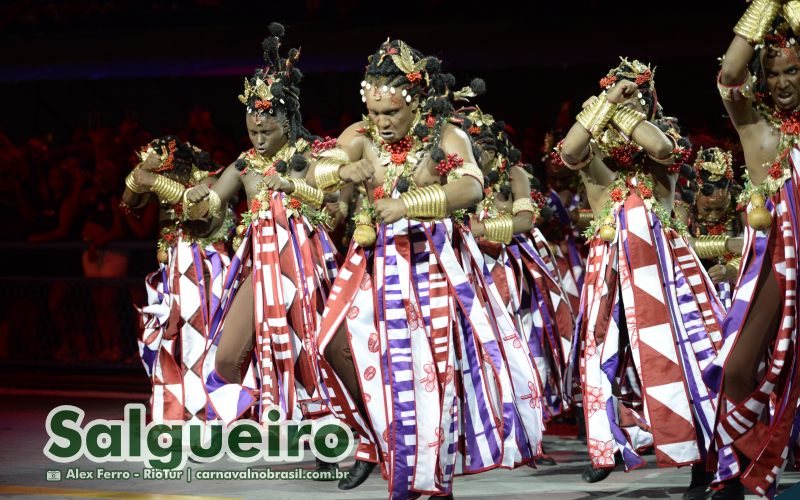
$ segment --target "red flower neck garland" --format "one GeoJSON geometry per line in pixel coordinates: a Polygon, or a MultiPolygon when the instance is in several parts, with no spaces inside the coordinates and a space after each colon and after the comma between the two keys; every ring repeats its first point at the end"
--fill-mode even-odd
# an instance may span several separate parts
{"type": "Polygon", "coordinates": [[[436,169],[441,176],[445,176],[451,171],[462,166],[464,161],[458,154],[452,153],[454,154],[448,154],[445,160],[440,161],[436,167],[436,169]]]}
{"type": "Polygon", "coordinates": [[[403,165],[406,161],[408,154],[411,150],[414,144],[414,140],[411,136],[407,136],[397,142],[390,144],[385,144],[385,148],[390,154],[390,159],[393,164],[398,165],[403,165]]]}

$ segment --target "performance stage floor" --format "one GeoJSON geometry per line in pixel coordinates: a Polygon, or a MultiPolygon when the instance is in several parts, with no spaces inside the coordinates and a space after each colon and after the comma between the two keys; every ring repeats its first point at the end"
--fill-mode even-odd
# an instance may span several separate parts
{"type": "MultiPolygon", "coordinates": [[[[192,500],[221,499],[267,499],[272,500],[387,499],[386,485],[377,469],[369,480],[357,489],[348,492],[337,490],[335,482],[272,480],[204,481],[131,479],[127,480],[63,480],[70,466],[93,471],[99,466],[109,470],[141,471],[142,465],[133,463],[95,464],[83,459],[73,464],[58,464],[45,457],[42,451],[47,440],[44,420],[51,409],[62,404],[74,405],[86,410],[86,421],[99,418],[122,419],[122,407],[128,402],[143,402],[146,395],[95,394],[89,399],[78,394],[35,395],[0,388],[3,403],[0,410],[0,496],[10,498],[86,498],[192,500]],[[62,471],[62,481],[46,481],[47,471],[62,471]]],[[[555,466],[541,466],[537,469],[497,470],[477,475],[456,478],[454,494],[457,499],[540,499],[557,500],[607,498],[680,498],[689,478],[689,469],[659,469],[652,466],[627,473],[618,470],[603,482],[590,485],[581,481],[580,474],[586,462],[586,447],[580,441],[566,437],[549,436],[544,440],[548,452],[559,464],[555,466]]],[[[193,469],[226,470],[243,471],[247,466],[227,459],[211,464],[187,464],[193,469]]],[[[782,491],[800,481],[800,473],[793,472],[784,474],[782,491]]],[[[296,465],[272,464],[272,470],[292,470],[296,465]]],[[[300,466],[313,470],[313,457],[307,452],[307,459],[300,466]]],[[[794,490],[783,493],[780,498],[800,498],[800,493],[794,490]]],[[[346,471],[352,463],[351,458],[341,464],[346,471]]],[[[654,462],[654,456],[648,455],[648,462],[654,462]]],[[[265,466],[262,461],[251,466],[265,466]]]]}

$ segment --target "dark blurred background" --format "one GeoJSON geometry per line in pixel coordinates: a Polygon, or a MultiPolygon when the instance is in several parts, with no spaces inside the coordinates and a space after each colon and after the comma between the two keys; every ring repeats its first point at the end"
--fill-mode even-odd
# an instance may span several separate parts
{"type": "Polygon", "coordinates": [[[401,38],[424,53],[438,55],[463,84],[478,75],[487,81],[488,93],[477,104],[511,126],[517,143],[531,163],[539,160],[543,133],[554,125],[563,102],[571,102],[570,119],[584,98],[599,92],[598,81],[623,55],[656,65],[658,95],[667,113],[678,117],[692,137],[731,136],[714,83],[719,61],[732,36],[732,27],[745,8],[744,1],[563,2],[445,1],[441,0],[390,2],[351,0],[249,1],[195,0],[100,0],[64,1],[6,0],[0,6],[0,203],[5,222],[0,237],[3,270],[0,291],[0,366],[12,385],[59,384],[52,374],[78,370],[143,374],[137,357],[134,303],[144,302],[143,276],[157,267],[155,256],[156,228],[136,223],[112,224],[124,177],[134,165],[133,152],[154,137],[171,132],[210,151],[223,164],[231,163],[247,145],[242,105],[237,100],[244,79],[260,62],[260,44],[272,20],[287,26],[286,46],[302,46],[300,66],[306,76],[302,88],[302,109],[311,131],[334,136],[363,112],[358,91],[366,58],[386,37],[401,38]],[[106,268],[99,271],[83,240],[94,230],[107,242],[99,251],[106,268]]]}

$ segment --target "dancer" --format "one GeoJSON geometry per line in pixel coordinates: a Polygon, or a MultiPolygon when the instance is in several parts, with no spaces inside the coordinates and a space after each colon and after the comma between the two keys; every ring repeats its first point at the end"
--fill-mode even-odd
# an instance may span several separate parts
{"type": "MultiPolygon", "coordinates": [[[[322,396],[315,335],[324,303],[337,269],[335,249],[324,227],[331,219],[321,208],[325,199],[323,192],[305,183],[311,152],[327,146],[316,139],[302,126],[299,85],[302,75],[295,65],[301,52],[290,49],[285,59],[278,50],[285,28],[272,22],[269,36],[263,43],[265,66],[245,80],[244,93],[238,97],[246,107],[246,124],[253,147],[228,167],[211,190],[200,185],[187,193],[188,210],[193,218],[215,217],[217,209],[244,187],[249,207],[236,231],[236,251],[226,282],[226,294],[230,296],[220,328],[215,331],[207,349],[205,382],[212,411],[227,424],[247,414],[263,423],[269,406],[279,406],[285,419],[295,420],[331,418],[322,396]]],[[[317,471],[333,471],[335,464],[327,465],[317,459],[317,471]]]]}
{"type": "Polygon", "coordinates": [[[794,421],[799,393],[796,338],[798,321],[796,308],[798,232],[798,162],[800,131],[800,61],[794,36],[800,26],[800,3],[754,0],[735,28],[735,35],[724,58],[718,81],[720,95],[742,143],[748,174],[742,201],[748,203],[746,237],[741,274],[723,329],[726,343],[707,378],[722,394],[715,434],[717,453],[717,479],[722,485],[713,498],[744,498],[743,486],[760,495],[773,496],[790,450],[795,444],[800,430],[794,421]],[[753,74],[748,68],[752,61],[753,74]]]}
{"type": "Polygon", "coordinates": [[[358,216],[354,240],[327,303],[318,340],[324,357],[353,398],[368,424],[350,478],[338,486],[346,490],[362,483],[379,459],[393,499],[418,498],[422,493],[451,498],[454,473],[475,473],[501,466],[513,467],[540,454],[541,418],[534,368],[529,363],[528,377],[513,380],[503,356],[521,356],[496,339],[484,307],[465,273],[454,246],[467,210],[482,199],[483,175],[476,163],[468,136],[450,123],[453,76],[441,73],[439,60],[424,56],[399,40],[386,41],[370,58],[360,93],[369,113],[365,120],[348,127],[338,139],[338,150],[327,152],[315,168],[316,185],[327,191],[344,183],[365,183],[366,199],[358,216]],[[526,393],[516,392],[523,385],[526,393]]]}
{"type": "Polygon", "coordinates": [[[151,194],[157,196],[160,203],[159,221],[160,231],[157,253],[159,269],[145,277],[149,305],[137,309],[140,316],[139,352],[153,388],[150,403],[150,418],[156,422],[172,420],[207,420],[207,400],[204,388],[200,361],[207,341],[221,312],[222,287],[230,260],[227,246],[233,231],[232,213],[226,210],[224,222],[213,231],[208,224],[184,220],[182,210],[182,194],[184,190],[197,184],[212,184],[220,168],[207,154],[173,136],[166,136],[153,141],[139,153],[141,161],[127,177],[121,204],[122,210],[135,214],[146,205],[151,194]]]}
{"type": "Polygon", "coordinates": [[[605,92],[587,102],[561,145],[561,158],[569,167],[580,171],[595,218],[587,233],[590,249],[572,361],[580,373],[587,437],[592,466],[583,472],[584,481],[593,482],[606,478],[615,465],[615,453],[619,452],[628,471],[646,464],[636,451],[654,445],[657,466],[679,466],[693,464],[692,482],[685,498],[701,498],[708,482],[702,462],[711,436],[715,410],[715,395],[707,390],[700,373],[709,364],[721,339],[718,324],[724,312],[711,283],[681,233],[684,229],[671,216],[676,178],[689,154],[689,143],[677,133],[674,119],[666,118],[657,100],[652,68],[637,61],[624,60],[600,81],[605,92]]]}

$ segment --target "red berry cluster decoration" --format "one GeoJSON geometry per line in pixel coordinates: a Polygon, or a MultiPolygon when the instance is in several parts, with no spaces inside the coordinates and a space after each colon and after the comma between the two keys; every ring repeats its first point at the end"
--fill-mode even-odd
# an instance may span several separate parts
{"type": "Polygon", "coordinates": [[[432,115],[428,115],[426,119],[426,124],[428,127],[429,128],[433,128],[435,125],[436,120],[434,116],[432,115]]]}
{"type": "Polygon", "coordinates": [[[272,108],[272,104],[271,101],[263,100],[256,100],[254,104],[256,109],[259,110],[268,110],[272,108]]]}
{"type": "Polygon", "coordinates": [[[440,175],[444,176],[454,169],[461,167],[463,165],[464,161],[458,154],[454,153],[452,154],[448,154],[445,160],[440,161],[436,168],[440,175]]]}
{"type": "Polygon", "coordinates": [[[611,192],[610,195],[611,199],[615,202],[622,202],[624,199],[624,195],[622,189],[618,188],[614,188],[611,192]]]}
{"type": "Polygon", "coordinates": [[[633,143],[611,148],[610,155],[618,165],[625,168],[630,167],[633,163],[633,155],[639,150],[633,143]]]}
{"type": "Polygon", "coordinates": [[[386,144],[386,150],[391,154],[391,162],[397,165],[403,165],[406,161],[407,156],[413,145],[413,139],[407,135],[401,140],[392,144],[386,144]]]}
{"type": "Polygon", "coordinates": [[[789,135],[796,135],[800,134],[800,122],[795,117],[791,117],[783,122],[781,126],[781,130],[784,134],[789,135]]]}
{"type": "Polygon", "coordinates": [[[481,131],[480,127],[474,126],[469,127],[468,130],[467,130],[470,135],[478,135],[482,132],[481,131]]]}
{"type": "Polygon", "coordinates": [[[337,145],[337,138],[326,137],[320,141],[320,139],[314,140],[311,146],[312,152],[315,156],[325,151],[335,148],[337,145]]]}
{"type": "Polygon", "coordinates": [[[780,161],[775,161],[771,166],[769,170],[769,174],[772,178],[777,179],[779,179],[783,174],[783,169],[782,165],[780,161]]]}
{"type": "Polygon", "coordinates": [[[161,172],[171,170],[174,168],[174,153],[176,149],[176,140],[170,140],[167,145],[167,158],[159,168],[153,170],[153,172],[161,172]]]}
{"type": "Polygon", "coordinates": [[[259,199],[255,199],[251,201],[250,211],[255,213],[260,211],[262,207],[262,203],[259,199]]]}
{"type": "Polygon", "coordinates": [[[544,208],[548,204],[548,200],[546,196],[541,192],[537,190],[532,190],[530,194],[532,200],[535,205],[540,209],[544,208]]]}
{"type": "Polygon", "coordinates": [[[301,201],[295,198],[290,198],[289,203],[289,207],[293,209],[300,209],[302,205],[301,201]]]}
{"type": "Polygon", "coordinates": [[[374,190],[373,192],[373,196],[374,200],[379,200],[384,198],[385,196],[385,192],[383,186],[377,186],[374,190]]]}
{"type": "Polygon", "coordinates": [[[414,84],[419,82],[422,80],[422,76],[420,72],[414,72],[406,74],[406,77],[410,83],[414,84]]]}
{"type": "Polygon", "coordinates": [[[652,73],[650,70],[646,70],[641,74],[637,76],[635,82],[637,85],[641,85],[648,82],[652,79],[652,73]]]}
{"type": "Polygon", "coordinates": [[[638,189],[640,194],[643,198],[650,198],[653,194],[651,189],[648,187],[644,185],[640,185],[638,189]]]}
{"type": "Polygon", "coordinates": [[[610,87],[616,83],[617,79],[617,77],[612,75],[613,76],[607,76],[601,79],[600,82],[600,87],[604,89],[606,89],[610,87]]]}
{"type": "Polygon", "coordinates": [[[720,222],[710,227],[708,227],[708,234],[711,235],[722,235],[726,233],[727,229],[724,223],[720,222]]]}

